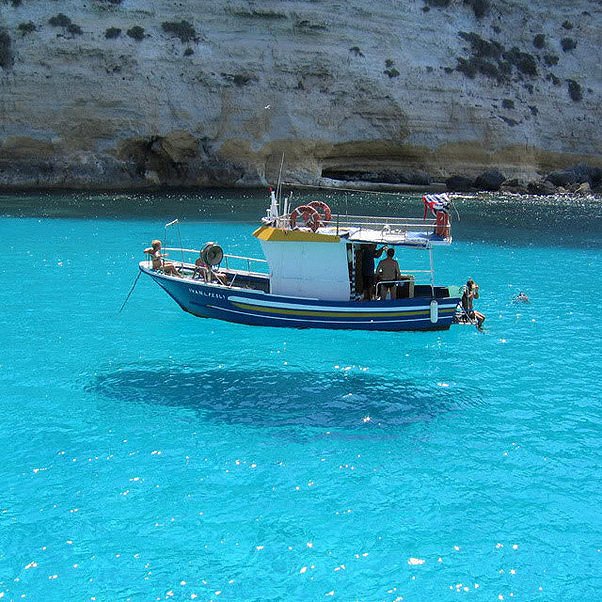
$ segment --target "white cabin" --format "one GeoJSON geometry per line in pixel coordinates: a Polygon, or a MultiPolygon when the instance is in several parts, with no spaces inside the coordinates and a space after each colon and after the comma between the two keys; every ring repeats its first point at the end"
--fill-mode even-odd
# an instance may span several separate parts
{"type": "Polygon", "coordinates": [[[262,249],[270,269],[270,289],[272,294],[303,297],[334,301],[349,301],[351,290],[349,268],[346,243],[339,235],[323,234],[302,230],[287,230],[263,225],[253,233],[260,241],[262,249]]]}

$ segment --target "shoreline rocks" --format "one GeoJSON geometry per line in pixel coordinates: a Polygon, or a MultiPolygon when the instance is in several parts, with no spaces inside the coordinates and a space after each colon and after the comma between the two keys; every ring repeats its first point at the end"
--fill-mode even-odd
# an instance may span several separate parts
{"type": "Polygon", "coordinates": [[[562,170],[556,170],[536,180],[526,181],[520,178],[512,178],[506,179],[502,173],[496,169],[485,172],[474,179],[459,175],[448,177],[445,182],[448,192],[502,192],[518,194],[546,195],[563,194],[602,194],[602,169],[584,164],[578,164],[562,170]]]}
{"type": "Polygon", "coordinates": [[[485,191],[498,191],[506,178],[499,170],[495,169],[483,173],[476,178],[474,184],[477,189],[485,191]]]}

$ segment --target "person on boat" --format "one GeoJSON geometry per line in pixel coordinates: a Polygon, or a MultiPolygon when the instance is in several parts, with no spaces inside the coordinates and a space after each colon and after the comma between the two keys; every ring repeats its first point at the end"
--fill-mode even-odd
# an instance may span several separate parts
{"type": "Polygon", "coordinates": [[[391,294],[391,299],[394,300],[397,298],[397,288],[398,282],[401,278],[401,274],[398,262],[394,258],[395,251],[394,248],[388,248],[386,252],[387,257],[379,262],[377,269],[377,282],[380,282],[380,299],[385,300],[389,291],[391,294]]]}
{"type": "Polygon", "coordinates": [[[180,277],[182,277],[172,262],[168,262],[164,259],[168,255],[161,253],[161,240],[153,240],[151,243],[151,247],[145,249],[144,253],[148,254],[152,260],[152,268],[155,270],[162,270],[165,274],[180,277]]]}
{"type": "Polygon", "coordinates": [[[193,278],[202,278],[206,282],[212,282],[214,276],[217,280],[217,281],[223,285],[227,285],[227,278],[226,274],[223,274],[213,271],[209,265],[203,260],[201,251],[195,263],[196,266],[193,274],[193,278]]]}
{"type": "Polygon", "coordinates": [[[374,275],[375,267],[375,258],[380,258],[385,247],[381,247],[377,252],[376,244],[366,244],[362,246],[362,284],[363,300],[372,300],[374,293],[374,289],[375,279],[374,275]]]}
{"type": "Polygon", "coordinates": [[[479,285],[476,284],[473,279],[469,279],[466,284],[461,302],[462,308],[468,317],[472,320],[476,320],[480,329],[485,319],[485,315],[475,310],[473,306],[474,299],[479,299],[479,285]]]}

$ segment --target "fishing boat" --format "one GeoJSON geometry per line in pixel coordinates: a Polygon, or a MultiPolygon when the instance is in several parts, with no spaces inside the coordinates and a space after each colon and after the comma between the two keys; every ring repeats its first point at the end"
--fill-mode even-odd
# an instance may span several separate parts
{"type": "Polygon", "coordinates": [[[140,271],[151,278],[172,297],[183,310],[198,317],[211,318],[248,325],[281,327],[400,331],[405,330],[446,330],[452,324],[461,295],[461,287],[435,285],[433,251],[435,247],[450,245],[452,241],[449,208],[450,199],[445,195],[425,195],[424,200],[424,216],[419,218],[354,216],[345,214],[334,214],[324,201],[312,201],[292,209],[292,195],[282,200],[271,190],[269,209],[252,235],[260,242],[264,258],[245,257],[226,254],[217,243],[209,242],[201,249],[192,249],[181,246],[161,249],[181,256],[181,261],[163,259],[158,252],[139,263],[140,271]],[[375,245],[397,250],[402,273],[394,280],[377,279],[372,293],[366,298],[361,265],[367,247],[375,245]],[[429,266],[419,270],[405,269],[411,259],[405,256],[418,251],[427,254],[429,266]]]}

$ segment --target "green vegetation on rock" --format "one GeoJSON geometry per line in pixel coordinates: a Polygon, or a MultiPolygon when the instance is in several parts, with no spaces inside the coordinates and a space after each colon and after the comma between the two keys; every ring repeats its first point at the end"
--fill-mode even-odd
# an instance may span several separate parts
{"type": "Polygon", "coordinates": [[[561,46],[563,51],[565,52],[570,51],[576,48],[577,44],[576,41],[569,37],[568,37],[561,39],[561,46]]]}
{"type": "Polygon", "coordinates": [[[118,37],[121,33],[121,29],[116,27],[111,27],[106,29],[105,34],[105,38],[108,39],[114,39],[118,37]]]}
{"type": "Polygon", "coordinates": [[[58,27],[67,27],[72,24],[71,19],[62,13],[58,13],[58,14],[50,18],[48,22],[51,26],[58,27]]]}
{"type": "Polygon", "coordinates": [[[574,102],[578,102],[582,100],[582,93],[581,86],[574,80],[571,79],[567,80],[569,96],[574,102]]]}
{"type": "Polygon", "coordinates": [[[17,28],[22,34],[23,35],[25,35],[33,32],[37,29],[35,24],[31,21],[28,22],[20,23],[17,28]]]}
{"type": "Polygon", "coordinates": [[[162,22],[162,30],[179,38],[181,43],[198,42],[198,37],[192,24],[185,20],[178,22],[162,22]]]}
{"type": "Polygon", "coordinates": [[[131,38],[137,41],[141,41],[146,37],[144,28],[140,26],[134,26],[126,31],[127,35],[131,38]]]}
{"type": "Polygon", "coordinates": [[[533,44],[536,48],[540,49],[544,47],[545,45],[545,35],[540,33],[541,34],[538,34],[534,37],[533,44]]]}
{"type": "Polygon", "coordinates": [[[7,70],[11,69],[14,63],[14,57],[12,51],[11,44],[11,40],[10,36],[7,31],[0,31],[0,66],[3,70],[7,70]]]}

